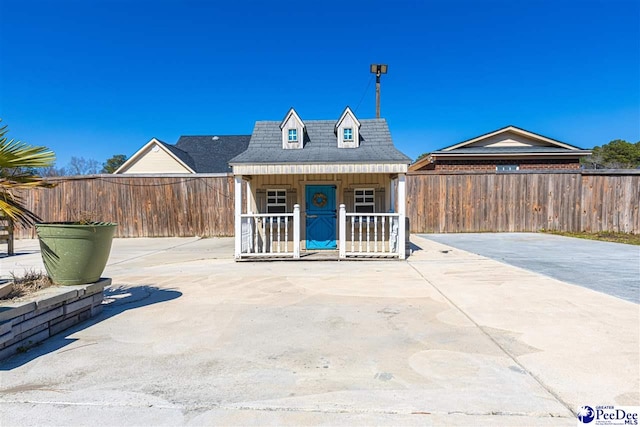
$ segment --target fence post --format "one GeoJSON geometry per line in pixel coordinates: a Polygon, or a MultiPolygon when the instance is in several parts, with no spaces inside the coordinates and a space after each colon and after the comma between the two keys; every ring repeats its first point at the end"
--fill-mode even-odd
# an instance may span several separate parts
{"type": "Polygon", "coordinates": [[[405,182],[406,174],[399,174],[397,180],[397,196],[399,219],[398,240],[398,252],[400,260],[404,260],[406,257],[405,241],[406,237],[405,225],[406,211],[406,189],[405,182]]]}
{"type": "Polygon", "coordinates": [[[346,259],[346,208],[345,204],[340,204],[339,207],[339,259],[346,259]]]}
{"type": "Polygon", "coordinates": [[[293,228],[293,259],[300,259],[300,205],[295,203],[293,210],[293,223],[294,221],[293,228]]]}
{"type": "Polygon", "coordinates": [[[235,242],[235,259],[237,260],[241,258],[242,246],[242,220],[241,216],[242,210],[242,175],[234,175],[234,220],[235,228],[234,232],[235,242]]]}

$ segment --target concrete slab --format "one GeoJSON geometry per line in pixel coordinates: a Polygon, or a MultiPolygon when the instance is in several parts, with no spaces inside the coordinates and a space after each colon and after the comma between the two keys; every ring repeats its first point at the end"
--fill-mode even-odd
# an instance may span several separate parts
{"type": "Polygon", "coordinates": [[[237,263],[232,260],[233,239],[117,241],[106,274],[112,278],[102,315],[0,365],[0,425],[119,424],[154,425],[301,425],[308,424],[353,425],[574,425],[573,412],[582,404],[638,404],[638,309],[633,304],[415,237],[418,249],[408,261],[277,262],[237,263]]]}
{"type": "Polygon", "coordinates": [[[577,408],[588,402],[609,401],[619,405],[638,405],[640,400],[640,309],[637,304],[505,264],[428,240],[414,237],[423,250],[418,252],[410,264],[423,274],[424,278],[521,366],[570,408],[577,408]]]}
{"type": "Polygon", "coordinates": [[[425,234],[420,236],[440,243],[477,254],[570,283],[582,286],[636,303],[640,303],[640,246],[590,240],[539,233],[458,233],[454,234],[425,234]]]}

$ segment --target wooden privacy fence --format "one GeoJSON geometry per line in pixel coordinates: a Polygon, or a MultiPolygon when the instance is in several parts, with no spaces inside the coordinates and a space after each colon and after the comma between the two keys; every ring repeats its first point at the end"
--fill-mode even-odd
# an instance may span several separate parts
{"type": "Polygon", "coordinates": [[[407,178],[408,207],[411,229],[413,233],[428,232],[442,233],[455,232],[517,232],[538,231],[542,229],[565,231],[611,231],[633,233],[640,233],[640,172],[632,171],[588,171],[565,173],[525,173],[521,172],[500,174],[490,173],[414,173],[407,178]]]}
{"type": "MultiPolygon", "coordinates": [[[[76,220],[84,216],[101,221],[109,221],[119,223],[115,237],[222,236],[232,236],[234,227],[233,210],[233,178],[224,174],[206,175],[171,175],[153,176],[101,175],[70,177],[51,179],[58,186],[48,189],[33,189],[20,194],[26,206],[48,222],[76,220]]],[[[35,237],[35,230],[16,228],[16,237],[28,238],[35,237]]]]}
{"type": "MultiPolygon", "coordinates": [[[[567,173],[558,172],[550,173],[413,173],[407,177],[408,213],[412,233],[435,232],[479,232],[483,231],[506,232],[537,231],[544,229],[567,231],[614,231],[640,233],[640,171],[584,171],[567,173]]],[[[51,179],[59,185],[51,189],[35,189],[20,193],[25,204],[45,221],[67,221],[77,219],[85,212],[95,219],[119,223],[116,237],[229,236],[234,235],[233,178],[227,175],[211,174],[207,175],[156,175],[152,176],[98,175],[51,179]]],[[[35,237],[34,230],[16,227],[15,238],[35,237]]]]}

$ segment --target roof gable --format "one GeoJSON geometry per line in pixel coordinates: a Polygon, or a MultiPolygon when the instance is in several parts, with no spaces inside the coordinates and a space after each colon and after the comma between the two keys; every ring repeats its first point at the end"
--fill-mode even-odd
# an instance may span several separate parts
{"type": "Polygon", "coordinates": [[[335,125],[335,129],[337,130],[343,123],[347,117],[350,117],[354,124],[359,128],[361,127],[361,123],[358,120],[355,115],[351,110],[349,106],[347,106],[338,120],[335,125]]]}
{"type": "Polygon", "coordinates": [[[280,128],[282,131],[287,124],[292,116],[293,116],[298,123],[303,127],[305,126],[304,122],[301,119],[293,107],[292,107],[286,115],[280,124],[280,128]]]}
{"type": "Polygon", "coordinates": [[[448,152],[462,148],[481,147],[557,147],[569,150],[580,150],[580,148],[569,144],[537,134],[511,125],[474,138],[443,148],[437,152],[448,152]]]}
{"type": "Polygon", "coordinates": [[[184,169],[184,172],[189,173],[195,173],[193,166],[193,162],[189,155],[181,150],[156,138],[152,138],[149,142],[142,147],[114,172],[114,174],[120,174],[125,173],[152,153],[162,151],[169,158],[175,161],[179,169],[184,169]]]}

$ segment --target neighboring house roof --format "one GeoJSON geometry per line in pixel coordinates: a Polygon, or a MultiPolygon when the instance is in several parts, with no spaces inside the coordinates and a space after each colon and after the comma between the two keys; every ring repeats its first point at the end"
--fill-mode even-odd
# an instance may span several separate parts
{"type": "Polygon", "coordinates": [[[162,141],[156,138],[153,138],[141,148],[114,172],[114,174],[120,174],[125,173],[142,161],[153,152],[165,153],[164,165],[168,161],[171,167],[177,167],[187,173],[195,173],[192,167],[193,163],[189,156],[181,150],[177,149],[173,146],[162,141]],[[172,160],[166,160],[167,155],[172,160]]]}
{"type": "Polygon", "coordinates": [[[212,136],[181,136],[176,144],[176,148],[189,154],[194,164],[194,170],[199,173],[223,173],[230,172],[229,160],[246,150],[249,144],[250,135],[238,135],[212,136]]]}
{"type": "Polygon", "coordinates": [[[578,154],[590,154],[590,150],[574,149],[576,150],[568,150],[564,148],[556,147],[542,147],[465,147],[450,151],[444,150],[433,151],[431,154],[446,155],[451,154],[455,155],[462,154],[502,155],[538,154],[546,153],[549,154],[569,154],[573,155],[578,154]]]}
{"type": "MultiPolygon", "coordinates": [[[[118,174],[126,173],[130,169],[150,155],[152,148],[156,146],[167,154],[186,173],[226,173],[230,172],[228,161],[233,157],[244,151],[248,147],[250,135],[242,135],[220,136],[212,135],[208,136],[181,136],[175,146],[154,138],[146,144],[119,168],[113,173],[118,174]]],[[[161,170],[168,166],[173,167],[166,161],[151,171],[147,171],[143,173],[175,173],[177,170],[161,170]]]]}
{"type": "Polygon", "coordinates": [[[410,166],[409,170],[416,171],[426,167],[440,159],[457,159],[506,158],[575,158],[576,160],[580,157],[590,155],[592,151],[582,149],[576,146],[569,144],[513,126],[506,127],[439,149],[420,159],[410,166]]]}
{"type": "Polygon", "coordinates": [[[531,139],[535,141],[539,141],[543,145],[560,147],[568,149],[579,149],[581,148],[538,134],[534,133],[512,125],[510,125],[499,129],[450,146],[445,147],[437,151],[449,151],[467,146],[472,145],[500,134],[511,132],[531,139]]]}
{"type": "Polygon", "coordinates": [[[305,120],[305,141],[304,148],[298,149],[282,149],[281,121],[260,121],[256,122],[247,150],[230,160],[229,164],[283,164],[292,163],[296,164],[357,163],[402,163],[409,164],[412,160],[394,147],[386,120],[382,119],[362,119],[360,133],[360,146],[356,148],[338,148],[335,130],[336,120],[305,120]]]}

